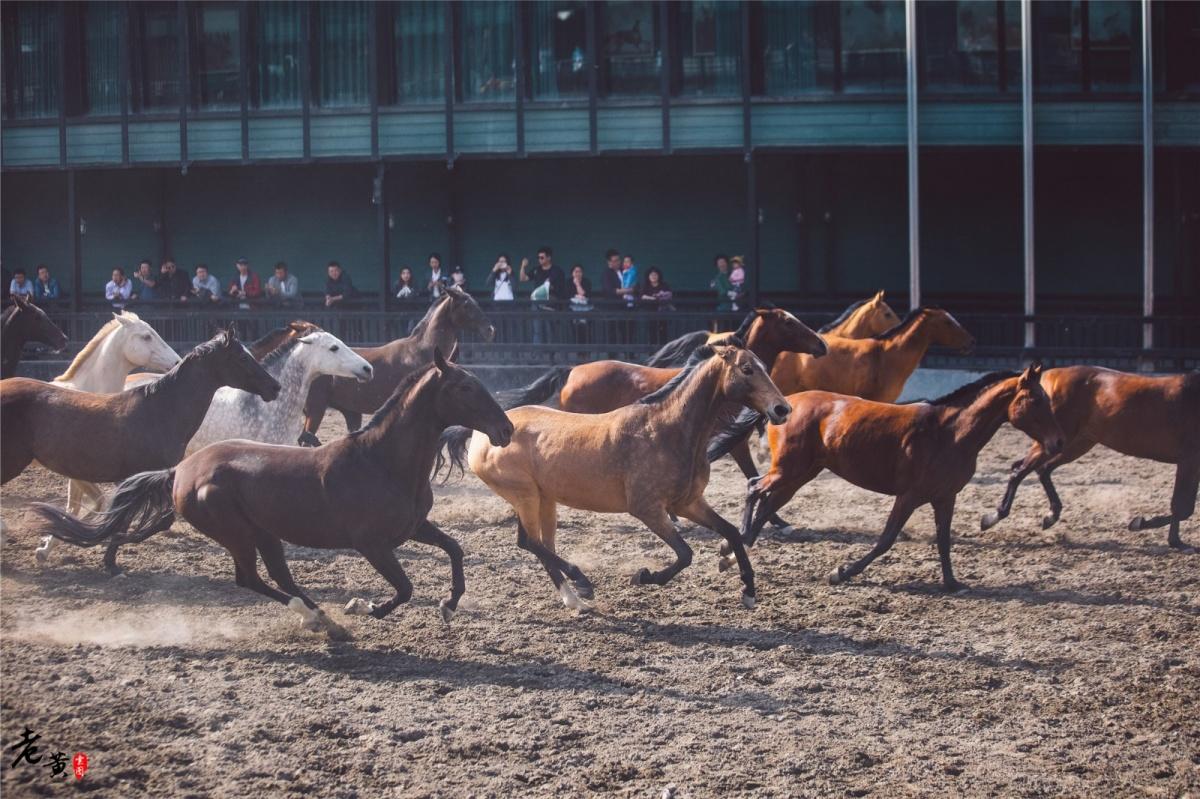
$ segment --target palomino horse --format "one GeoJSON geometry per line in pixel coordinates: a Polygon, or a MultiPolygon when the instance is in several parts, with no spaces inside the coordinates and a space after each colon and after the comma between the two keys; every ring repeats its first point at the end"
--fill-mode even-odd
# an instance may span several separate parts
{"type": "Polygon", "coordinates": [[[201,423],[216,390],[225,385],[252,391],[270,401],[280,392],[280,385],[249,355],[230,328],[191,352],[166,375],[147,385],[119,393],[103,394],[69,390],[21,377],[0,381],[0,425],[4,430],[4,446],[0,454],[0,484],[9,482],[36,460],[51,471],[73,479],[94,482],[116,482],[138,472],[175,465],[184,455],[186,445],[201,423]]]}
{"type": "Polygon", "coordinates": [[[353,431],[361,425],[362,415],[374,412],[387,400],[399,382],[414,370],[422,369],[431,362],[433,349],[437,348],[444,354],[453,353],[457,348],[459,332],[472,329],[490,342],[494,337],[495,331],[473,298],[461,289],[451,286],[434,304],[406,338],[395,340],[381,347],[355,348],[355,352],[372,364],[375,375],[371,382],[364,384],[345,379],[321,378],[314,382],[307,401],[305,427],[299,443],[314,446],[319,444],[316,434],[327,408],[331,407],[343,413],[348,430],[353,431]]]}
{"type": "Polygon", "coordinates": [[[1008,515],[1019,484],[1032,471],[1036,471],[1052,507],[1041,523],[1045,530],[1059,520],[1063,505],[1050,478],[1054,469],[1081,457],[1099,443],[1123,454],[1177,465],[1170,514],[1151,517],[1135,516],[1129,524],[1130,531],[1169,526],[1168,543],[1172,548],[1183,548],[1179,532],[1180,524],[1194,512],[1200,473],[1200,372],[1162,377],[1143,376],[1090,366],[1074,366],[1048,370],[1042,379],[1056,417],[1067,439],[1062,451],[1054,454],[1035,442],[1024,459],[1014,462],[1007,489],[997,510],[981,518],[981,528],[986,531],[1008,515]]]}
{"type": "MultiPolygon", "coordinates": [[[[1006,420],[1051,452],[1060,451],[1064,440],[1040,381],[1040,365],[1032,365],[1023,372],[994,372],[935,401],[895,405],[821,391],[809,391],[788,396],[793,411],[786,426],[768,429],[772,464],[765,476],[751,481],[743,521],[743,543],[752,547],[766,519],[795,495],[796,491],[826,468],[855,485],[896,498],[880,540],[867,556],[828,575],[831,585],[847,581],[892,547],[903,525],[920,505],[932,504],[944,587],[948,592],[965,588],[953,576],[950,559],[951,523],[957,495],[975,473],[977,455],[1006,420]]],[[[723,548],[722,568],[727,568],[731,559],[723,548]]],[[[716,443],[710,455],[717,455],[725,441],[716,443]]],[[[738,422],[753,425],[753,418],[738,422]]]]}
{"type": "MultiPolygon", "coordinates": [[[[855,302],[846,308],[839,317],[822,327],[816,332],[848,338],[861,338],[882,333],[900,323],[900,319],[883,299],[885,292],[879,291],[873,297],[855,302]]],[[[679,366],[686,362],[691,353],[696,347],[717,342],[732,334],[701,330],[678,337],[665,345],[644,362],[646,366],[659,367],[679,366]]],[[[744,321],[743,328],[733,334],[745,338],[744,321]]]]}
{"type": "MultiPolygon", "coordinates": [[[[467,458],[472,471],[515,509],[518,516],[518,546],[537,555],[567,607],[586,609],[579,596],[592,597],[591,583],[578,567],[555,554],[557,504],[602,513],[629,513],[642,522],[674,550],[676,562],[659,572],[643,569],[633,577],[634,584],[665,584],[691,562],[692,551],[669,520],[671,512],[718,532],[735,550],[744,586],[743,603],[752,608],[755,600],[754,575],[736,529],[707,504],[703,496],[710,474],[703,454],[715,423],[716,412],[726,401],[740,402],[766,414],[774,424],[787,420],[788,407],[760,360],[734,337],[725,343],[698,348],[686,368],[658,391],[631,405],[603,414],[576,414],[533,405],[509,411],[516,430],[510,447],[499,449],[477,433],[471,438],[467,458]],[[574,589],[564,581],[564,573],[574,584],[574,589]]],[[[447,435],[451,460],[460,467],[467,435],[451,430],[447,435]]]]}
{"type": "Polygon", "coordinates": [[[514,426],[479,381],[463,369],[446,362],[435,347],[432,366],[409,373],[367,427],[315,450],[234,440],[215,444],[187,457],[175,468],[136,475],[120,485],[106,514],[95,524],[84,523],[47,504],[34,505],[35,511],[49,522],[52,534],[85,547],[107,540],[142,540],[169,527],[176,514],[227,549],[234,559],[236,583],[280,602],[298,614],[306,628],[338,638],[347,636],[295,583],[286,562],[281,541],[314,548],[354,549],[363,554],[395,589],[394,597],[378,606],[354,598],[347,607],[347,613],[365,612],[380,619],[411,597],[413,587],[391,550],[409,539],[442,548],[452,559],[452,595],[440,603],[443,619],[449,622],[465,589],[461,548],[426,518],[433,502],[429,478],[442,431],[449,425],[466,425],[481,430],[497,448],[509,444],[514,426]],[[257,573],[258,554],[280,590],[268,586],[257,573]]]}
{"type": "Polygon", "coordinates": [[[902,392],[904,385],[930,346],[939,345],[966,351],[974,346],[974,338],[946,311],[930,307],[921,307],[910,312],[901,323],[884,333],[866,339],[850,339],[827,335],[828,354],[819,360],[805,354],[781,353],[772,370],[772,378],[785,394],[815,389],[856,396],[881,402],[893,402],[902,392]]]}
{"type": "MultiPolygon", "coordinates": [[[[115,315],[89,341],[73,360],[65,372],[52,380],[56,386],[95,393],[111,393],[123,390],[127,376],[136,369],[145,369],[163,374],[180,362],[180,357],[150,325],[131,312],[126,311],[115,315]]],[[[67,495],[67,510],[72,513],[78,513],[86,496],[94,507],[98,507],[103,492],[93,484],[69,479],[67,495]]],[[[37,552],[39,562],[44,562],[47,541],[37,552]]]]}
{"type": "Polygon", "coordinates": [[[25,343],[31,341],[41,343],[59,352],[68,344],[68,338],[49,318],[43,311],[24,295],[14,295],[13,304],[0,313],[0,380],[15,376],[25,343]]]}

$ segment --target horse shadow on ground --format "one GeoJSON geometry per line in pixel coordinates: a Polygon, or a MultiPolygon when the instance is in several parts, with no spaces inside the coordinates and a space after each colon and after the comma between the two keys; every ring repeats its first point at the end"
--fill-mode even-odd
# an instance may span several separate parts
{"type": "Polygon", "coordinates": [[[1010,602],[1033,606],[1045,606],[1063,604],[1072,604],[1082,606],[1110,606],[1141,607],[1174,612],[1200,617],[1200,607],[1185,604],[1179,605],[1166,604],[1157,600],[1132,597],[1114,593],[1095,593],[1066,588],[1048,589],[1031,582],[1011,583],[1000,586],[983,586],[973,583],[968,590],[954,594],[946,594],[939,583],[910,582],[902,584],[863,583],[892,593],[923,596],[939,596],[951,601],[963,601],[1010,602]]]}

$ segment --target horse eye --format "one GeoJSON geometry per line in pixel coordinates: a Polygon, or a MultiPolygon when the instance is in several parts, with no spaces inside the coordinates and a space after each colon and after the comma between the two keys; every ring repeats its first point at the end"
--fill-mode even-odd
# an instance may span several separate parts
{"type": "Polygon", "coordinates": [[[338,345],[332,345],[330,349],[331,352],[336,352],[340,349],[338,345]]]}
{"type": "Polygon", "coordinates": [[[147,341],[151,341],[153,337],[149,334],[143,334],[142,336],[143,340],[147,341]]]}

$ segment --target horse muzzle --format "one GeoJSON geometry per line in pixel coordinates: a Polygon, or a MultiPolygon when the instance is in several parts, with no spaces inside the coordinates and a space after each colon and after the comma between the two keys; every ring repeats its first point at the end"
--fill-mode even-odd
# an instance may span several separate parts
{"type": "Polygon", "coordinates": [[[771,424],[780,425],[785,423],[789,417],[791,408],[787,403],[774,403],[766,410],[766,415],[771,424]]]}
{"type": "Polygon", "coordinates": [[[818,341],[808,350],[808,354],[815,358],[819,358],[825,356],[828,352],[828,347],[824,339],[818,338],[818,341]]]}
{"type": "Polygon", "coordinates": [[[496,332],[495,327],[491,323],[479,328],[479,333],[485,342],[491,342],[495,340],[496,332]]]}
{"type": "Polygon", "coordinates": [[[514,431],[513,424],[509,423],[495,431],[489,431],[487,435],[492,446],[503,448],[510,445],[514,431]]]}
{"type": "Polygon", "coordinates": [[[367,364],[362,367],[360,372],[354,375],[354,376],[358,383],[366,383],[371,381],[374,375],[372,367],[368,364],[367,364]]]}
{"type": "Polygon", "coordinates": [[[258,392],[259,397],[267,402],[273,401],[281,394],[281,386],[277,381],[272,380],[270,385],[258,392]]]}
{"type": "Polygon", "coordinates": [[[1065,445],[1064,438],[1061,434],[1049,438],[1044,442],[1043,447],[1047,454],[1052,457],[1061,453],[1065,445]]]}

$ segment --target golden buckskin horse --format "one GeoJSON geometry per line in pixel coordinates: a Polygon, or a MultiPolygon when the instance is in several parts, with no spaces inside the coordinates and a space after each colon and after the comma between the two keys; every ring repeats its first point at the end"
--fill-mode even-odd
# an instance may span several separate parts
{"type": "Polygon", "coordinates": [[[1008,515],[1019,484],[1032,471],[1036,471],[1052,508],[1042,521],[1043,530],[1058,522],[1063,506],[1050,477],[1055,469],[1080,458],[1098,444],[1126,455],[1177,465],[1170,514],[1151,517],[1134,516],[1128,525],[1131,531],[1169,526],[1168,543],[1172,548],[1184,548],[1179,533],[1180,523],[1194,513],[1200,474],[1200,372],[1159,377],[1132,374],[1091,366],[1074,366],[1047,370],[1042,381],[1067,442],[1060,453],[1051,453],[1035,442],[1025,457],[1014,464],[1006,491],[998,509],[981,518],[981,528],[986,531],[1008,515]]]}
{"type": "MultiPolygon", "coordinates": [[[[729,400],[751,406],[777,424],[787,419],[788,405],[770,380],[763,363],[735,337],[724,343],[699,347],[683,371],[657,391],[635,403],[604,414],[576,414],[535,405],[517,408],[508,414],[515,427],[511,445],[500,449],[478,433],[471,437],[466,457],[473,472],[513,507],[518,516],[518,546],[537,555],[566,605],[580,610],[588,607],[579,599],[592,597],[592,584],[579,568],[555,554],[558,504],[601,513],[628,513],[640,520],[674,550],[676,562],[659,572],[643,569],[633,577],[634,584],[665,584],[692,561],[692,551],[669,520],[671,512],[715,531],[728,542],[736,556],[744,586],[743,603],[752,608],[755,600],[754,575],[736,529],[708,505],[703,496],[710,473],[704,454],[720,407],[729,400]]],[[[446,438],[452,463],[461,467],[470,431],[448,431],[446,438]]]]}

